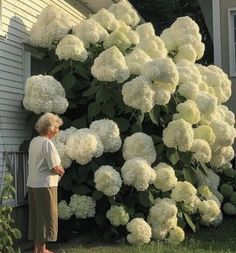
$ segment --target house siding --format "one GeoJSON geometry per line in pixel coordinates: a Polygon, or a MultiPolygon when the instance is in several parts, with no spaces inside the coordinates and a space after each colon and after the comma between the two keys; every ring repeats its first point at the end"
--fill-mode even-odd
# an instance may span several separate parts
{"type": "MultiPolygon", "coordinates": [[[[229,52],[229,37],[228,16],[228,9],[231,8],[236,8],[236,1],[234,0],[220,0],[220,6],[221,32],[221,42],[222,62],[222,68],[229,76],[230,71],[229,52]]],[[[226,104],[229,108],[231,110],[235,113],[236,113],[236,78],[234,77],[230,77],[232,81],[232,95],[228,102],[226,104]]]]}
{"type": "Polygon", "coordinates": [[[24,49],[23,42],[29,41],[29,32],[33,24],[37,21],[37,16],[41,13],[42,9],[51,4],[56,5],[66,11],[74,23],[77,23],[86,17],[71,5],[63,0],[2,0],[2,15],[1,30],[0,45],[0,183],[1,181],[3,166],[3,158],[2,151],[17,151],[20,145],[23,141],[31,136],[31,130],[25,123],[25,112],[22,108],[21,102],[23,98],[24,88],[24,49]]]}

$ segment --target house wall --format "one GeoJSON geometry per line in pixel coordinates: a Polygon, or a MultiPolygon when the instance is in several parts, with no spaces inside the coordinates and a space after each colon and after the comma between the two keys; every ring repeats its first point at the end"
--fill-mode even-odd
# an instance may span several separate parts
{"type": "MultiPolygon", "coordinates": [[[[221,45],[222,59],[221,64],[222,62],[222,68],[229,76],[230,71],[229,56],[229,37],[228,16],[228,8],[236,8],[236,1],[234,0],[220,0],[220,6],[221,14],[220,12],[221,26],[221,45]]],[[[229,108],[231,110],[235,113],[236,113],[236,78],[234,77],[230,77],[232,81],[232,95],[228,102],[226,104],[229,108]]]]}
{"type": "Polygon", "coordinates": [[[32,26],[36,21],[43,8],[50,4],[54,4],[64,9],[75,23],[77,23],[82,19],[83,19],[88,11],[82,4],[75,1],[73,7],[71,4],[72,0],[70,2],[70,4],[63,0],[0,0],[0,5],[2,2],[2,13],[0,30],[0,112],[0,182],[1,182],[3,163],[2,151],[17,151],[20,145],[26,138],[30,138],[31,134],[31,131],[25,123],[25,113],[21,105],[24,89],[24,75],[25,71],[24,66],[24,47],[22,42],[27,42],[29,39],[29,33],[32,26]],[[85,15],[78,11],[78,8],[82,10],[85,15]]]}

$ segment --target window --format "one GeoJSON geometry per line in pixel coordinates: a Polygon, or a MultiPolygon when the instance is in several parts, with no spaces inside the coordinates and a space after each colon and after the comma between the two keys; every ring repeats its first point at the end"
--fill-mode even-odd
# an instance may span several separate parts
{"type": "Polygon", "coordinates": [[[32,47],[29,45],[25,44],[24,47],[24,85],[26,82],[27,78],[33,75],[44,74],[49,70],[52,65],[52,63],[51,59],[47,56],[46,56],[44,52],[39,50],[36,48],[32,47]]]}
{"type": "Polygon", "coordinates": [[[230,72],[230,76],[232,77],[236,77],[236,8],[232,9],[229,9],[229,48],[230,72]]]}

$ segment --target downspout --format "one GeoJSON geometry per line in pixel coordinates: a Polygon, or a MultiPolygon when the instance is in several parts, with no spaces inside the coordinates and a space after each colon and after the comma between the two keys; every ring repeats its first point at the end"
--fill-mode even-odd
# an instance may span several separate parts
{"type": "Polygon", "coordinates": [[[213,36],[214,54],[214,64],[220,67],[221,67],[221,28],[220,9],[220,0],[212,0],[212,5],[213,23],[213,36]]]}

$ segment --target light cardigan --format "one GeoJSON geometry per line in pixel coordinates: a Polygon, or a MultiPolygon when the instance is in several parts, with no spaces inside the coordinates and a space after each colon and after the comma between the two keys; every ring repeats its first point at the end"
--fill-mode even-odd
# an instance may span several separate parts
{"type": "Polygon", "coordinates": [[[39,136],[33,138],[30,144],[29,149],[29,155],[28,166],[29,168],[27,184],[28,187],[36,188],[49,187],[58,186],[58,184],[60,177],[51,170],[52,168],[61,164],[61,160],[55,146],[52,141],[45,137],[39,136]]]}

